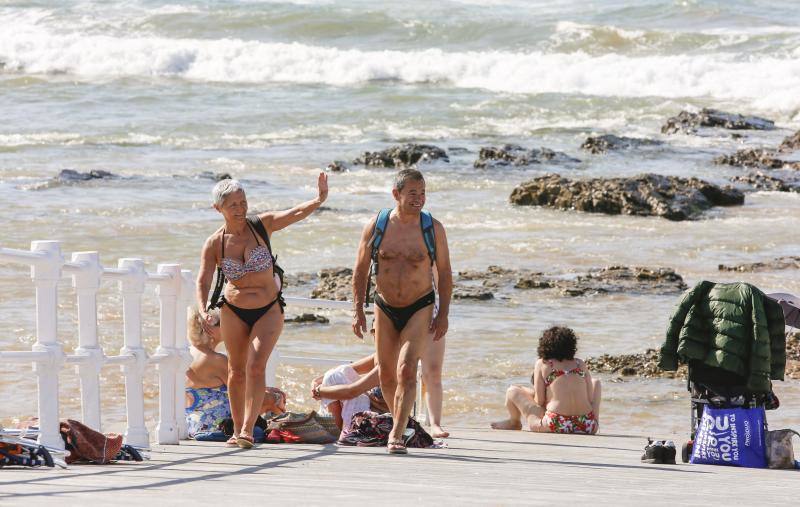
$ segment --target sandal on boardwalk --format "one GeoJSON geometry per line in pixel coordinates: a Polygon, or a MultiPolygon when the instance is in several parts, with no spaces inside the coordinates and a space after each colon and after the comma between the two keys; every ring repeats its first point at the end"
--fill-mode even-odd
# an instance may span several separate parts
{"type": "Polygon", "coordinates": [[[387,450],[389,454],[408,454],[407,448],[405,444],[401,441],[397,440],[398,441],[392,441],[388,442],[387,446],[387,450]]]}
{"type": "Polygon", "coordinates": [[[245,449],[251,449],[254,445],[254,441],[253,437],[243,435],[239,435],[236,439],[236,443],[240,448],[245,449]]]}
{"type": "Polygon", "coordinates": [[[238,447],[237,438],[236,436],[231,436],[226,442],[226,447],[238,447]]]}

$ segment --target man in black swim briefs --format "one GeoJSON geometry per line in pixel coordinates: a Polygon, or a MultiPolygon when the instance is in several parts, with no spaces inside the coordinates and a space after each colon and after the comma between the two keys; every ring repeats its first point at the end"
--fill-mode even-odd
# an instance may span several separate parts
{"type": "Polygon", "coordinates": [[[367,330],[364,306],[370,269],[370,260],[374,261],[376,284],[375,340],[381,388],[393,417],[394,425],[389,437],[389,453],[406,454],[403,436],[415,399],[418,362],[429,345],[442,339],[448,331],[448,317],[452,288],[452,276],[447,241],[444,226],[422,209],[425,203],[425,182],[421,172],[407,168],[397,174],[392,192],[397,205],[391,210],[384,210],[367,224],[362,233],[353,275],[354,311],[353,332],[362,339],[367,330]],[[435,312],[434,267],[438,276],[439,308],[435,312]]]}

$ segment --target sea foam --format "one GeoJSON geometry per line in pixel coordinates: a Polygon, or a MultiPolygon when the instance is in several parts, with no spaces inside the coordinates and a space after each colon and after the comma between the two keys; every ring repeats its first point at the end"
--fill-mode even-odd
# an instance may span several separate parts
{"type": "Polygon", "coordinates": [[[7,72],[42,75],[67,73],[83,80],[106,80],[127,77],[171,77],[203,82],[323,84],[337,86],[355,86],[377,81],[395,81],[412,84],[432,84],[460,88],[479,88],[495,92],[532,94],[557,93],[623,97],[706,97],[714,99],[743,101],[755,109],[793,113],[800,108],[800,56],[797,52],[783,57],[729,53],[630,56],[612,53],[591,56],[583,52],[503,51],[450,52],[435,48],[403,51],[380,51],[234,39],[174,39],[158,37],[120,37],[74,33],[54,33],[40,26],[23,24],[0,32],[0,58],[7,72]]]}

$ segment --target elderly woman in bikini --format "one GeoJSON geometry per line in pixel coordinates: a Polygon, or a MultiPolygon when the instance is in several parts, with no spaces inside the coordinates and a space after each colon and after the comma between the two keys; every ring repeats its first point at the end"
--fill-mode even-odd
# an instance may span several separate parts
{"type": "Polygon", "coordinates": [[[525,428],[534,432],[595,434],[599,428],[601,392],[600,381],[592,378],[583,360],[576,358],[577,338],[573,330],[566,327],[555,326],[546,330],[540,339],[537,351],[539,356],[531,378],[532,386],[511,385],[507,390],[505,404],[509,415],[508,419],[490,424],[494,429],[517,430],[525,428]]]}
{"type": "Polygon", "coordinates": [[[275,258],[269,244],[269,237],[274,233],[307,217],[325,201],[328,193],[327,176],[321,172],[317,181],[318,193],[316,198],[284,211],[260,213],[252,222],[247,218],[248,205],[244,189],[237,180],[223,180],[215,186],[212,193],[214,202],[213,207],[223,216],[224,224],[207,239],[202,250],[196,297],[204,327],[210,332],[214,319],[209,313],[208,296],[216,267],[220,268],[227,282],[221,301],[220,323],[221,333],[228,355],[227,386],[235,432],[227,444],[247,448],[253,447],[253,428],[263,401],[265,390],[265,369],[267,361],[283,328],[283,301],[280,284],[274,269],[275,258]]]}

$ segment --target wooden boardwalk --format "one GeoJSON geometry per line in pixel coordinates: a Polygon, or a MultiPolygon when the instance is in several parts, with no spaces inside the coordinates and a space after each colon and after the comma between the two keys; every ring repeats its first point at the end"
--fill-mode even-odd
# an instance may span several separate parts
{"type": "Polygon", "coordinates": [[[695,465],[647,465],[639,462],[645,437],[606,435],[595,436],[551,435],[469,428],[454,428],[454,437],[447,440],[448,449],[412,450],[409,456],[389,456],[384,449],[290,444],[264,445],[249,451],[227,448],[222,445],[189,441],[177,446],[155,446],[150,462],[101,466],[73,466],[68,469],[0,469],[0,506],[71,505],[173,505],[202,506],[297,505],[357,505],[362,502],[375,502],[379,505],[534,505],[567,502],[579,505],[797,505],[800,494],[800,473],[792,471],[757,470],[695,465]]]}

